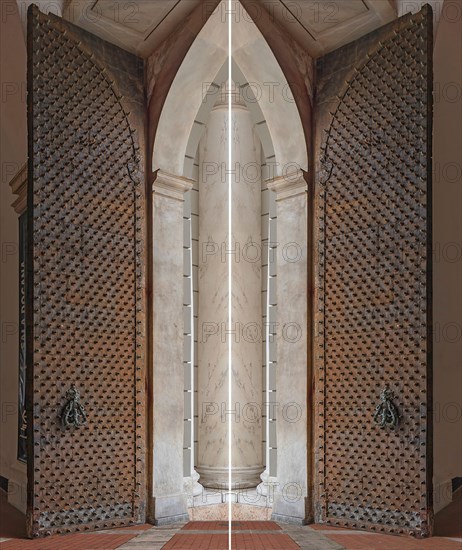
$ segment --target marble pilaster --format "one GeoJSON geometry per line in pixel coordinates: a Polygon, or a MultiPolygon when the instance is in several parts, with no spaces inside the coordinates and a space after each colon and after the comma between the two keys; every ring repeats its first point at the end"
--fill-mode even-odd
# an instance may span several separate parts
{"type": "Polygon", "coordinates": [[[277,453],[277,483],[275,487],[273,514],[275,520],[296,523],[305,523],[307,518],[308,474],[308,419],[307,404],[309,375],[307,365],[308,342],[307,323],[307,310],[308,302],[307,289],[308,273],[307,250],[308,245],[307,192],[307,184],[301,170],[274,179],[268,182],[268,188],[276,193],[278,229],[278,242],[277,271],[278,275],[277,294],[279,328],[277,336],[277,372],[276,376],[277,398],[277,420],[276,424],[278,448],[277,453]]]}
{"type": "Polygon", "coordinates": [[[156,525],[188,520],[186,496],[184,492],[183,481],[184,379],[183,356],[183,194],[192,187],[192,181],[159,170],[152,188],[153,216],[153,453],[152,500],[150,504],[151,519],[156,525]]]}

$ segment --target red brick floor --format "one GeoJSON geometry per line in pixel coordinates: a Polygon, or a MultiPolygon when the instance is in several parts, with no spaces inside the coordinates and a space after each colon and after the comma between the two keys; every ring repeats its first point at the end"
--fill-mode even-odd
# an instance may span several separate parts
{"type": "Polygon", "coordinates": [[[122,527],[105,532],[101,531],[94,533],[80,533],[73,535],[54,535],[50,537],[35,539],[15,538],[4,542],[0,542],[0,550],[114,550],[134,538],[141,532],[152,528],[152,525],[146,524],[144,525],[135,525],[131,527],[122,527]]]}
{"type": "MultiPolygon", "coordinates": [[[[231,549],[240,550],[300,550],[299,546],[287,534],[279,533],[281,527],[274,522],[260,521],[232,521],[231,549]]],[[[187,524],[162,548],[166,550],[229,550],[228,522],[223,521],[195,521],[187,524]]]]}
{"type": "Polygon", "coordinates": [[[309,526],[320,532],[331,540],[341,545],[347,550],[462,550],[462,498],[460,497],[435,516],[434,536],[427,539],[415,539],[408,537],[400,537],[361,532],[322,525],[315,525],[309,526]]]}
{"type": "MultiPolygon", "coordinates": [[[[277,523],[269,521],[231,521],[231,531],[245,531],[249,530],[254,531],[258,531],[281,530],[281,527],[277,523]]],[[[192,530],[199,531],[197,530],[220,531],[228,531],[229,523],[226,521],[190,521],[181,530],[192,530]]]]}
{"type": "Polygon", "coordinates": [[[325,525],[310,525],[311,528],[319,532],[329,539],[343,546],[345,550],[462,550],[462,538],[455,537],[452,539],[448,537],[434,536],[427,539],[416,539],[411,537],[399,536],[385,535],[369,532],[363,532],[325,525]]]}
{"type": "MultiPolygon", "coordinates": [[[[311,525],[306,529],[312,529],[321,533],[347,550],[462,550],[462,541],[441,537],[419,540],[408,537],[400,537],[354,531],[322,525],[311,525]]],[[[30,540],[19,538],[0,543],[0,550],[113,550],[130,541],[136,542],[136,538],[139,532],[151,529],[152,525],[139,525],[133,527],[114,529],[109,532],[89,533],[48,537],[44,539],[30,540]]],[[[233,522],[232,548],[238,550],[299,550],[304,547],[298,546],[287,534],[281,533],[281,527],[273,522],[233,522]]],[[[228,550],[227,522],[190,522],[181,529],[163,548],[167,550],[228,550]]]]}
{"type": "Polygon", "coordinates": [[[137,536],[136,532],[130,534],[126,531],[122,534],[100,534],[90,533],[59,536],[59,535],[34,540],[14,539],[0,543],[0,550],[114,550],[137,536]]]}

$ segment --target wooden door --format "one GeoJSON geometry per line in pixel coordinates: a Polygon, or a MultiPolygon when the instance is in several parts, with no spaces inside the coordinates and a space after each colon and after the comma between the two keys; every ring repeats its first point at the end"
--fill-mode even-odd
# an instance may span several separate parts
{"type": "Polygon", "coordinates": [[[315,330],[315,519],[320,523],[428,537],[432,529],[432,433],[431,429],[432,361],[431,306],[431,257],[432,11],[427,5],[417,15],[407,15],[318,60],[316,68],[315,129],[316,180],[315,185],[315,295],[314,306],[315,330]]]}
{"type": "Polygon", "coordinates": [[[28,129],[29,133],[28,230],[27,392],[28,412],[28,532],[32,536],[118,526],[145,521],[144,445],[144,376],[145,268],[144,123],[143,61],[56,17],[44,15],[32,5],[28,15],[28,129]]]}

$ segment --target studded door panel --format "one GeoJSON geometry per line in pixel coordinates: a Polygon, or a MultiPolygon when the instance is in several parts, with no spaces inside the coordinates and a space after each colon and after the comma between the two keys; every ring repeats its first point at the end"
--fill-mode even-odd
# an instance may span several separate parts
{"type": "Polygon", "coordinates": [[[424,536],[430,534],[432,522],[431,471],[431,251],[431,85],[432,30],[430,9],[426,7],[418,14],[402,18],[322,58],[317,64],[316,119],[315,145],[317,174],[315,185],[315,373],[315,520],[337,525],[424,536]]]}
{"type": "Polygon", "coordinates": [[[143,163],[139,152],[143,150],[143,65],[140,60],[52,16],[46,16],[33,7],[29,11],[28,42],[29,187],[28,191],[29,257],[28,290],[28,424],[30,428],[28,460],[28,533],[33,536],[123,525],[144,520],[144,279],[144,194],[143,163]],[[81,395],[72,403],[72,387],[81,395]],[[69,415],[61,417],[67,404],[69,415]],[[74,404],[80,414],[72,414],[74,404]]]}

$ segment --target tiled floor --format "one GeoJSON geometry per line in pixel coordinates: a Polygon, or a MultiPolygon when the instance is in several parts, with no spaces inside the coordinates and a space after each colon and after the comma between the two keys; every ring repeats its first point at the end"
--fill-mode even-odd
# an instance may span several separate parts
{"type": "MultiPolygon", "coordinates": [[[[435,518],[435,536],[429,539],[419,540],[407,537],[398,537],[332,527],[324,525],[297,526],[264,521],[234,521],[232,526],[233,532],[233,548],[245,550],[394,550],[462,550],[462,497],[454,502],[435,518]]],[[[98,532],[61,536],[55,536],[37,540],[26,540],[24,534],[24,516],[5,502],[4,497],[0,501],[0,550],[114,550],[118,548],[122,550],[195,550],[228,550],[227,521],[200,521],[161,527],[142,525],[98,532]]]]}
{"type": "Polygon", "coordinates": [[[462,550],[462,539],[452,539],[444,537],[433,537],[426,539],[416,539],[409,537],[387,535],[349,530],[322,525],[310,526],[330,540],[337,543],[339,547],[348,550],[462,550]]]}
{"type": "Polygon", "coordinates": [[[121,529],[116,533],[93,533],[77,534],[62,536],[52,536],[45,538],[31,540],[15,539],[0,543],[1,550],[114,550],[138,535],[139,531],[125,531],[121,529]]]}
{"type": "Polygon", "coordinates": [[[462,550],[462,500],[460,496],[441,512],[435,516],[434,536],[428,539],[421,540],[408,537],[401,537],[362,532],[320,525],[310,526],[347,550],[462,550]]]}

